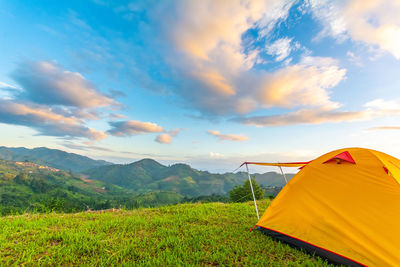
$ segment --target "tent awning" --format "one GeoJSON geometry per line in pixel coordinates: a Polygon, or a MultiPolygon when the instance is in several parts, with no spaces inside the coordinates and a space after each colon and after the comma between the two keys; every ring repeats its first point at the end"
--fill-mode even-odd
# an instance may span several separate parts
{"type": "Polygon", "coordinates": [[[309,162],[297,162],[279,163],[272,163],[254,162],[245,162],[242,164],[240,165],[242,166],[246,164],[259,165],[266,166],[270,166],[287,167],[302,167],[306,165],[312,161],[307,161],[309,162]]]}

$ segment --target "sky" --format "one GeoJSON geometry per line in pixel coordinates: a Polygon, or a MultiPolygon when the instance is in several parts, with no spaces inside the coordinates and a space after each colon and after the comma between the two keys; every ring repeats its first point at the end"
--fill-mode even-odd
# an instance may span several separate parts
{"type": "Polygon", "coordinates": [[[366,147],[400,157],[400,4],[399,0],[363,0],[343,1],[223,0],[107,1],[103,0],[35,1],[13,1],[1,0],[0,5],[0,145],[14,147],[49,147],[117,163],[128,163],[144,158],[152,158],[164,164],[186,163],[197,169],[219,172],[232,171],[244,161],[280,162],[310,160],[332,150],[347,147],[366,147]]]}

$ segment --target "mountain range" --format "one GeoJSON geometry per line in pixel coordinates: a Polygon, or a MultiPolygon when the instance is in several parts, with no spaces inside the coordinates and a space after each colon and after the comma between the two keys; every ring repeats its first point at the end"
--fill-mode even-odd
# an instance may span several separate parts
{"type": "MultiPolygon", "coordinates": [[[[152,159],[145,159],[129,164],[116,164],[94,168],[83,172],[85,178],[97,180],[113,184],[142,193],[158,190],[165,191],[173,191],[184,195],[191,196],[218,194],[225,194],[231,190],[234,186],[241,184],[248,179],[248,175],[244,172],[217,174],[206,171],[201,171],[191,168],[189,165],[180,163],[169,166],[163,165],[152,159]]],[[[267,186],[275,186],[282,187],[284,184],[284,178],[280,174],[273,172],[269,172],[261,174],[253,174],[260,185],[267,186]]],[[[293,174],[288,174],[287,177],[291,178],[293,174]]]]}
{"type": "MultiPolygon", "coordinates": [[[[152,159],[145,159],[129,164],[115,164],[101,160],[94,160],[84,156],[55,149],[51,149],[43,147],[31,149],[20,147],[16,148],[6,147],[0,147],[0,159],[11,161],[30,162],[55,168],[67,171],[71,171],[83,179],[94,180],[117,186],[139,194],[152,192],[165,191],[172,192],[191,197],[216,194],[223,195],[229,192],[234,186],[242,184],[248,178],[247,173],[243,172],[218,174],[197,170],[186,164],[179,163],[170,166],[166,166],[152,159]]],[[[267,172],[260,174],[253,174],[260,185],[267,186],[283,187],[284,183],[283,176],[275,172],[267,172]]],[[[289,174],[286,176],[290,179],[294,174],[289,174]]]]}
{"type": "Polygon", "coordinates": [[[69,212],[82,210],[86,210],[87,208],[96,209],[110,208],[121,203],[121,196],[128,196],[133,194],[129,190],[113,185],[98,181],[81,179],[68,172],[29,162],[17,162],[0,160],[0,215],[12,214],[27,211],[62,211],[69,212]]]}
{"type": "Polygon", "coordinates": [[[47,165],[51,167],[68,171],[79,172],[92,168],[107,165],[114,164],[103,160],[94,160],[88,157],[55,149],[51,149],[43,147],[29,149],[22,147],[8,147],[0,146],[0,159],[12,161],[28,161],[43,165],[47,165]]]}

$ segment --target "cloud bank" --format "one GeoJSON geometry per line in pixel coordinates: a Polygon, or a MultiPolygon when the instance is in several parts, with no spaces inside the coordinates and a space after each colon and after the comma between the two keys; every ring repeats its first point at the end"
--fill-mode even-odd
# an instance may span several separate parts
{"type": "Polygon", "coordinates": [[[114,109],[118,104],[115,100],[99,92],[94,85],[84,78],[81,74],[65,70],[59,65],[53,62],[39,61],[41,62],[23,61],[18,66],[11,76],[20,87],[12,86],[2,83],[1,86],[13,89],[12,93],[7,97],[0,98],[0,123],[26,126],[35,129],[39,135],[53,136],[69,138],[86,138],[92,140],[101,140],[107,137],[106,133],[87,127],[86,123],[91,120],[96,120],[100,119],[100,108],[109,108],[114,109]]]}
{"type": "Polygon", "coordinates": [[[400,105],[394,101],[386,101],[381,99],[378,99],[368,102],[364,105],[365,109],[358,111],[342,111],[338,109],[340,107],[323,107],[315,109],[302,109],[295,111],[277,115],[255,116],[234,118],[233,121],[239,122],[247,125],[251,125],[259,127],[274,126],[283,126],[301,124],[314,124],[329,123],[348,122],[368,120],[381,117],[400,114],[400,105]]]}
{"type": "Polygon", "coordinates": [[[113,99],[99,92],[92,83],[87,80],[79,73],[65,70],[54,62],[49,62],[45,61],[37,62],[25,61],[20,64],[11,76],[24,90],[18,97],[20,99],[26,99],[35,103],[41,104],[70,106],[82,108],[103,107],[115,105],[117,104],[113,99]]]}
{"type": "Polygon", "coordinates": [[[82,120],[73,116],[65,116],[53,111],[51,108],[42,105],[30,104],[14,103],[8,100],[0,100],[0,122],[8,124],[27,126],[32,128],[38,131],[40,135],[44,135],[66,137],[82,137],[94,140],[101,140],[107,137],[105,133],[85,126],[82,120]]]}
{"type": "Polygon", "coordinates": [[[264,64],[263,56],[269,54],[274,56],[277,62],[290,57],[292,51],[299,48],[299,43],[288,37],[279,38],[262,48],[252,45],[256,41],[244,38],[249,31],[256,31],[258,36],[253,39],[269,39],[274,28],[286,20],[295,1],[265,1],[261,0],[249,1],[219,1],[205,0],[203,1],[185,1],[159,2],[150,10],[139,4],[130,6],[131,10],[144,10],[149,18],[148,27],[157,33],[159,43],[153,45],[152,50],[159,51],[166,65],[172,70],[175,93],[183,99],[182,104],[207,116],[228,116],[234,114],[246,114],[255,110],[276,107],[295,108],[299,106],[316,106],[337,105],[330,100],[330,90],[345,78],[346,70],[340,67],[338,62],[331,58],[315,57],[305,54],[292,64],[269,70],[257,66],[264,64]],[[161,41],[164,47],[158,46],[161,41]]]}

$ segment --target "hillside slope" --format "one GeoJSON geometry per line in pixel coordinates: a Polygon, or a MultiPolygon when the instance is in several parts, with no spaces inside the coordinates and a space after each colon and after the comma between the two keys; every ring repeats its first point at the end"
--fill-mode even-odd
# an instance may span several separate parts
{"type": "MultiPolygon", "coordinates": [[[[328,266],[327,262],[299,251],[277,241],[257,231],[247,232],[256,222],[253,203],[236,204],[184,204],[167,207],[127,211],[123,210],[111,210],[93,213],[30,215],[0,218],[0,265],[44,265],[48,266],[69,265],[111,266],[124,264],[150,266],[179,266],[197,265],[218,266],[222,265],[239,266],[328,266]]],[[[259,206],[261,211],[266,209],[268,201],[260,201],[259,206]]]]}
{"type": "Polygon", "coordinates": [[[175,204],[181,201],[184,196],[171,192],[163,192],[157,191],[145,194],[138,194],[129,189],[125,189],[115,185],[105,183],[100,181],[83,179],[75,176],[67,172],[45,166],[38,165],[30,162],[17,162],[5,161],[0,159],[0,215],[18,214],[26,212],[46,212],[50,211],[65,212],[75,212],[90,209],[104,209],[123,206],[130,208],[138,204],[138,200],[141,206],[157,206],[162,205],[175,204]]]}
{"type": "MultiPolygon", "coordinates": [[[[185,164],[176,164],[169,166],[165,166],[151,159],[145,159],[126,165],[118,164],[99,167],[85,171],[84,174],[88,175],[88,178],[102,181],[140,192],[147,192],[156,190],[173,191],[184,195],[191,196],[219,194],[225,194],[236,185],[240,185],[248,178],[247,173],[243,172],[233,173],[216,174],[205,171],[196,170],[185,164]]],[[[269,172],[262,174],[257,174],[256,179],[259,184],[266,186],[284,186],[284,180],[281,174],[273,172],[269,172]]],[[[294,174],[289,174],[286,176],[290,179],[294,174]]]]}
{"type": "Polygon", "coordinates": [[[101,160],[94,160],[90,158],[76,154],[72,153],[68,153],[64,151],[55,149],[51,149],[43,147],[36,148],[32,149],[28,149],[23,147],[6,147],[2,146],[0,149],[0,159],[6,160],[17,161],[28,161],[43,165],[47,165],[55,168],[62,169],[67,171],[70,170],[75,172],[79,172],[100,166],[109,165],[113,163],[101,160]]]}
{"type": "Polygon", "coordinates": [[[86,210],[88,206],[93,209],[102,209],[116,206],[117,208],[124,201],[123,196],[126,198],[133,195],[134,193],[114,185],[104,183],[99,181],[82,179],[64,171],[39,165],[29,162],[17,163],[9,161],[0,160],[0,215],[4,215],[16,213],[20,213],[24,211],[37,211],[42,212],[52,210],[68,212],[86,210]]]}

